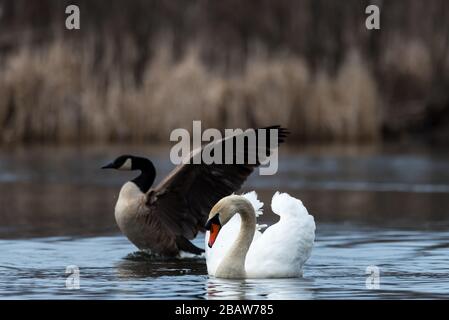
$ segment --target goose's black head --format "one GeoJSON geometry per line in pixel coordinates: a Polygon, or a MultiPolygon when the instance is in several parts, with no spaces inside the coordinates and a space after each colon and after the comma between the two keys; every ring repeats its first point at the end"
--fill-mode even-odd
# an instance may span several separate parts
{"type": "Polygon", "coordinates": [[[127,170],[131,171],[134,170],[139,170],[142,172],[139,176],[132,180],[139,188],[143,193],[147,192],[152,185],[155,179],[156,175],[155,168],[153,164],[150,160],[146,158],[129,155],[121,155],[112,162],[102,167],[102,169],[106,169],[127,170]]]}

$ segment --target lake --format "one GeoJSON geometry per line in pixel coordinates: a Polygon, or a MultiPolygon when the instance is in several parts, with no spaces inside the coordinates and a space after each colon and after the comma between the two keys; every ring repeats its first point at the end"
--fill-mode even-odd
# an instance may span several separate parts
{"type": "MultiPolygon", "coordinates": [[[[276,299],[408,299],[449,298],[449,151],[406,146],[280,148],[279,173],[273,176],[252,175],[244,187],[245,191],[256,190],[265,205],[262,223],[275,223],[275,216],[269,212],[271,196],[276,190],[285,191],[301,199],[315,219],[317,226],[315,246],[311,257],[304,267],[304,277],[296,279],[225,280],[211,278],[207,275],[205,261],[201,259],[156,259],[138,251],[119,231],[114,221],[113,210],[121,184],[133,177],[134,173],[105,171],[98,169],[121,153],[132,153],[151,157],[158,170],[158,181],[174,166],[167,161],[169,149],[165,146],[148,148],[140,146],[46,147],[2,149],[0,155],[0,298],[8,299],[276,299]],[[72,281],[75,270],[79,270],[79,289],[72,281]]],[[[204,236],[200,235],[194,242],[199,246],[204,246],[204,236]]]]}

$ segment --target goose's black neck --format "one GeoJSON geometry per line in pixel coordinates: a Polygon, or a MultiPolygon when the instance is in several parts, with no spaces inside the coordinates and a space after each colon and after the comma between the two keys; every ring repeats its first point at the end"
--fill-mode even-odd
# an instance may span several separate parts
{"type": "Polygon", "coordinates": [[[144,194],[150,189],[154,182],[156,176],[156,172],[155,168],[153,164],[149,159],[137,157],[132,158],[132,170],[139,170],[142,172],[139,176],[132,180],[139,188],[144,194]]]}

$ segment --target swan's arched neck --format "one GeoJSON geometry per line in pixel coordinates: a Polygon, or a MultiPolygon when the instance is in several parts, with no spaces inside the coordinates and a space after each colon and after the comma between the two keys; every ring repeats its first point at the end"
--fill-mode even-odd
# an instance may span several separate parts
{"type": "Polygon", "coordinates": [[[215,275],[216,277],[225,278],[246,278],[245,263],[247,253],[253,240],[256,228],[256,215],[252,205],[248,203],[245,203],[240,205],[236,205],[234,214],[238,213],[241,217],[241,227],[237,238],[217,268],[215,275]]]}

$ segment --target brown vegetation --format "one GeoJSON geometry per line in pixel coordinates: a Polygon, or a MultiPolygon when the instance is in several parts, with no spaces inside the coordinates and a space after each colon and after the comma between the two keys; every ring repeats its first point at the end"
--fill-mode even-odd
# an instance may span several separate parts
{"type": "Polygon", "coordinates": [[[251,127],[279,123],[290,127],[294,137],[302,141],[330,141],[353,142],[377,140],[389,134],[396,135],[414,131],[423,132],[435,116],[442,120],[437,126],[447,128],[444,118],[449,112],[448,78],[449,60],[447,19],[440,24],[432,24],[430,19],[444,18],[445,1],[434,0],[422,5],[415,0],[399,4],[383,3],[381,31],[366,31],[364,24],[364,1],[333,2],[320,0],[312,1],[247,2],[231,1],[226,6],[202,1],[174,2],[132,1],[128,4],[112,1],[109,7],[103,6],[101,1],[78,1],[82,14],[82,31],[63,31],[65,1],[41,1],[41,8],[47,8],[45,20],[34,16],[40,7],[27,1],[0,1],[3,14],[0,23],[1,31],[6,24],[10,30],[0,32],[0,143],[15,143],[32,141],[73,142],[145,141],[150,140],[167,141],[171,130],[180,127],[191,128],[192,120],[203,120],[203,127],[251,127]],[[427,19],[418,30],[409,20],[419,14],[427,19]]]}

